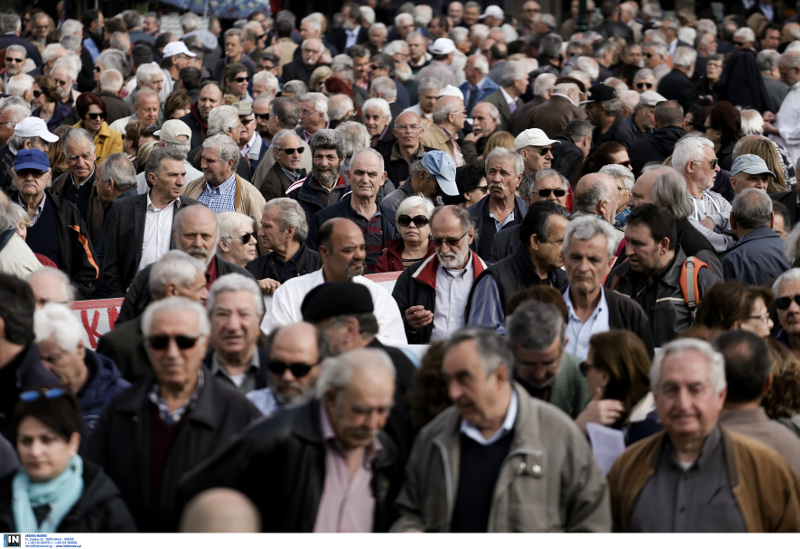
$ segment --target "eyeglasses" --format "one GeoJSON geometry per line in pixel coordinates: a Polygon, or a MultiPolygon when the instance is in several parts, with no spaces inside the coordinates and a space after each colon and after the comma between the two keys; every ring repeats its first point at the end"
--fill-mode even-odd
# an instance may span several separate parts
{"type": "Polygon", "coordinates": [[[734,46],[743,47],[746,43],[742,41],[733,41],[733,44],[734,46]]]}
{"type": "Polygon", "coordinates": [[[268,121],[270,117],[270,113],[265,113],[263,114],[254,112],[254,114],[257,118],[262,119],[266,121],[268,121]]]}
{"type": "Polygon", "coordinates": [[[652,53],[644,53],[644,57],[649,58],[655,57],[654,56],[654,54],[652,53]]]}
{"type": "Polygon", "coordinates": [[[298,379],[306,377],[310,372],[318,363],[311,364],[297,363],[286,363],[281,361],[269,359],[268,366],[269,371],[277,376],[282,376],[288,368],[294,378],[298,379]]]}
{"type": "Polygon", "coordinates": [[[243,77],[238,77],[231,79],[234,81],[238,83],[248,82],[249,81],[249,77],[247,76],[243,77]]]}
{"type": "Polygon", "coordinates": [[[38,98],[42,93],[42,91],[38,90],[34,90],[33,93],[34,98],[38,98]]]}
{"type": "Polygon", "coordinates": [[[93,68],[93,72],[98,73],[102,71],[102,69],[100,67],[96,66],[93,68]]]}
{"type": "Polygon", "coordinates": [[[296,153],[301,154],[304,152],[305,148],[301,146],[302,147],[292,148],[277,148],[276,150],[282,151],[286,154],[288,155],[292,155],[296,153]]]}
{"type": "Polygon", "coordinates": [[[253,240],[257,240],[257,234],[255,233],[246,233],[240,237],[242,244],[248,244],[252,238],[253,240]]]}
{"type": "Polygon", "coordinates": [[[422,215],[414,216],[413,218],[407,215],[400,215],[398,218],[398,224],[402,227],[407,228],[413,222],[416,227],[425,227],[428,223],[428,218],[422,215]]]}
{"type": "Polygon", "coordinates": [[[67,391],[57,386],[56,388],[31,390],[21,393],[19,397],[22,402],[33,402],[42,397],[46,399],[55,399],[65,395],[67,391]]]}
{"type": "Polygon", "coordinates": [[[97,120],[98,118],[102,119],[106,119],[107,113],[103,112],[100,113],[86,113],[86,116],[93,120],[97,120]]]}
{"type": "Polygon", "coordinates": [[[314,111],[308,111],[307,109],[303,109],[302,111],[301,109],[301,116],[310,116],[316,114],[321,114],[314,111]]]}
{"type": "Polygon", "coordinates": [[[485,194],[488,193],[489,186],[487,185],[483,186],[481,186],[475,187],[474,191],[479,191],[485,194]]]}
{"type": "Polygon", "coordinates": [[[549,197],[551,193],[560,198],[565,196],[567,191],[563,189],[541,189],[536,192],[540,197],[545,198],[549,197]]]}
{"type": "Polygon", "coordinates": [[[6,57],[5,61],[7,62],[5,63],[22,63],[26,60],[21,58],[19,59],[6,57]]]}
{"type": "Polygon", "coordinates": [[[775,303],[776,307],[781,310],[785,310],[789,308],[792,302],[793,301],[800,306],[800,294],[792,296],[787,296],[775,299],[775,303]]]}
{"type": "Polygon", "coordinates": [[[552,148],[550,147],[541,147],[543,148],[539,149],[538,154],[543,157],[552,152],[552,148]]]}
{"type": "MultiPolygon", "coordinates": [[[[770,314],[768,311],[760,315],[751,315],[746,318],[750,319],[759,320],[766,324],[767,323],[770,316],[770,314]]],[[[788,304],[787,307],[788,309],[788,304]]]]}
{"type": "Polygon", "coordinates": [[[594,365],[587,364],[589,363],[586,362],[581,362],[579,366],[579,368],[581,372],[584,377],[587,377],[589,369],[594,365]]]}
{"type": "Polygon", "coordinates": [[[636,82],[635,85],[637,89],[649,89],[655,86],[651,83],[642,82],[636,82]]]}
{"type": "Polygon", "coordinates": [[[167,335],[155,335],[149,337],[148,340],[149,346],[154,350],[165,350],[169,345],[170,341],[174,340],[179,349],[184,350],[193,348],[196,344],[200,336],[195,336],[177,335],[173,336],[167,335]]]}
{"type": "Polygon", "coordinates": [[[711,160],[706,162],[707,161],[698,160],[693,162],[700,163],[707,163],[710,169],[715,170],[718,164],[718,158],[715,158],[711,160]]]}
{"type": "Polygon", "coordinates": [[[240,123],[244,125],[248,125],[254,121],[255,121],[255,117],[251,118],[240,117],[240,123]]]}
{"type": "Polygon", "coordinates": [[[257,40],[262,40],[266,38],[266,34],[262,34],[257,37],[257,40]]]}
{"type": "Polygon", "coordinates": [[[467,235],[469,230],[457,238],[440,238],[432,237],[431,240],[435,247],[439,247],[446,242],[449,247],[454,247],[458,246],[461,240],[467,235]]]}

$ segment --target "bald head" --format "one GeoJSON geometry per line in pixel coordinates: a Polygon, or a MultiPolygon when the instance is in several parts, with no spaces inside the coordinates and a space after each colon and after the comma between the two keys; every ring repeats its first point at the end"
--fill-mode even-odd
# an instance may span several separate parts
{"type": "Polygon", "coordinates": [[[238,491],[226,488],[214,488],[200,493],[189,502],[184,511],[180,523],[180,532],[189,533],[257,533],[261,531],[261,518],[257,509],[251,500],[238,491]]]}
{"type": "Polygon", "coordinates": [[[611,176],[600,173],[592,173],[586,175],[579,180],[575,189],[575,206],[577,210],[598,215],[612,224],[618,207],[619,197],[616,181],[611,176]]]}
{"type": "Polygon", "coordinates": [[[173,230],[177,248],[202,261],[208,266],[216,253],[218,239],[218,232],[216,214],[203,204],[197,204],[182,209],[177,212],[173,222],[173,230]]]}
{"type": "Polygon", "coordinates": [[[364,273],[366,256],[364,235],[359,227],[353,221],[343,218],[334,218],[322,224],[318,231],[317,236],[324,277],[327,282],[341,282],[349,280],[364,273]]]}
{"type": "Polygon", "coordinates": [[[653,188],[656,181],[661,172],[660,170],[651,170],[642,174],[636,181],[629,194],[627,205],[633,209],[644,204],[650,204],[654,202],[653,195],[653,188]]]}
{"type": "Polygon", "coordinates": [[[400,124],[405,124],[409,125],[414,124],[421,125],[421,117],[414,112],[410,111],[404,111],[395,118],[394,126],[396,127],[400,124]]]}

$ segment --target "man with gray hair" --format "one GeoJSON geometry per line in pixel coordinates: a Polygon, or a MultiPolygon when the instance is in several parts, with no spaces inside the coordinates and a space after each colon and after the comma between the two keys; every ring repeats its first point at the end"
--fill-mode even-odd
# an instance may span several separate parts
{"type": "Polygon", "coordinates": [[[274,137],[270,146],[275,162],[263,178],[255,180],[258,189],[266,201],[284,196],[289,188],[298,181],[305,178],[306,172],[301,166],[302,156],[307,146],[294,130],[288,129],[279,131],[274,137]]]}
{"type": "Polygon", "coordinates": [[[566,343],[565,337],[567,322],[559,308],[552,304],[527,299],[517,307],[507,320],[507,328],[510,348],[514,356],[514,380],[518,383],[532,396],[559,408],[572,418],[577,419],[590,399],[586,383],[580,369],[580,359],[564,351],[566,343]],[[536,326],[535,330],[530,328],[536,326]]]}
{"type": "Polygon", "coordinates": [[[464,97],[465,105],[470,113],[474,106],[499,89],[499,85],[492,80],[488,78],[489,68],[488,59],[483,55],[478,53],[469,56],[464,69],[466,80],[459,87],[464,97]]]}
{"type": "Polygon", "coordinates": [[[344,121],[345,118],[353,117],[356,113],[355,106],[352,99],[348,96],[344,94],[336,94],[329,97],[328,104],[329,127],[335,129],[338,124],[344,121]]]}
{"type": "Polygon", "coordinates": [[[24,74],[23,70],[27,57],[26,49],[23,46],[14,44],[7,47],[6,52],[5,70],[3,73],[3,82],[5,86],[7,86],[11,77],[21,74],[24,74]]]}
{"type": "Polygon", "coordinates": [[[719,418],[727,394],[724,357],[707,343],[696,339],[682,339],[670,343],[659,351],[650,370],[650,382],[663,431],[629,448],[614,463],[608,475],[614,521],[613,529],[617,532],[787,532],[800,530],[800,482],[786,461],[764,445],[719,426],[719,418]]]}
{"type": "Polygon", "coordinates": [[[679,46],[672,57],[673,63],[673,69],[659,81],[657,91],[668,100],[675,100],[682,106],[685,112],[695,105],[709,105],[714,101],[708,97],[701,97],[694,87],[691,77],[694,73],[697,56],[697,51],[693,48],[686,46],[679,46]]]}
{"type": "Polygon", "coordinates": [[[135,78],[132,80],[135,87],[129,90],[129,93],[124,100],[128,104],[133,105],[136,97],[136,92],[145,88],[148,88],[160,93],[164,84],[164,77],[158,65],[154,63],[147,63],[140,66],[136,69],[135,78]]]}
{"type": "Polygon", "coordinates": [[[765,191],[754,188],[742,190],[734,199],[730,216],[730,224],[738,239],[721,260],[726,281],[736,279],[745,284],[760,286],[791,268],[783,255],[783,240],[772,229],[773,216],[772,201],[765,191]]]}
{"type": "Polygon", "coordinates": [[[458,97],[450,96],[443,96],[436,100],[433,116],[433,124],[429,126],[421,136],[420,143],[426,147],[441,150],[450,154],[457,168],[466,164],[465,159],[457,142],[458,132],[462,130],[467,116],[463,100],[458,97]]]}
{"type": "MultiPolygon", "coordinates": [[[[204,175],[190,163],[187,157],[190,151],[192,136],[192,130],[182,120],[174,119],[164,122],[159,130],[154,132],[154,136],[159,137],[159,148],[173,149],[184,155],[185,181],[192,181],[204,175]]],[[[146,170],[137,175],[137,187],[139,195],[149,192],[150,186],[146,176],[146,170]]]]}
{"type": "Polygon", "coordinates": [[[787,84],[781,81],[780,72],[778,68],[781,54],[774,50],[766,49],[759,52],[756,57],[756,61],[768,94],[772,102],[773,108],[779,110],[785,97],[788,93],[790,88],[787,84]]]}
{"type": "Polygon", "coordinates": [[[605,220],[613,227],[620,201],[616,182],[612,176],[602,173],[591,173],[582,177],[575,186],[575,194],[574,205],[576,217],[587,216],[593,216],[605,220]]]}
{"type": "Polygon", "coordinates": [[[486,97],[481,101],[490,103],[496,107],[499,112],[498,128],[501,132],[508,129],[508,122],[514,112],[524,104],[521,96],[525,94],[529,84],[528,70],[522,62],[514,61],[509,61],[504,68],[500,82],[500,88],[486,97]]]}
{"type": "MultiPolygon", "coordinates": [[[[0,111],[0,145],[6,145],[14,133],[15,127],[23,121],[31,116],[31,112],[30,108],[24,105],[10,104],[12,103],[4,104],[0,111]]],[[[5,101],[10,101],[10,99],[5,101]]]]}
{"type": "Polygon", "coordinates": [[[4,33],[0,38],[0,49],[7,49],[12,45],[20,45],[25,49],[26,57],[32,59],[38,68],[42,63],[42,56],[38,48],[28,40],[20,37],[22,28],[20,16],[13,14],[6,14],[2,16],[2,28],[4,33]]]}
{"type": "Polygon", "coordinates": [[[315,92],[304,94],[300,99],[300,126],[297,130],[297,134],[306,142],[309,142],[315,133],[320,130],[328,127],[328,98],[324,94],[315,92]]]}
{"type": "Polygon", "coordinates": [[[55,144],[58,140],[57,136],[49,132],[44,121],[37,117],[27,117],[13,127],[13,133],[4,146],[0,148],[0,189],[8,194],[12,191],[13,183],[12,171],[15,157],[20,150],[36,148],[48,154],[51,143],[55,144]]]}
{"type": "Polygon", "coordinates": [[[528,122],[531,111],[551,98],[558,75],[548,72],[541,72],[535,78],[532,84],[533,97],[525,103],[509,117],[508,132],[515,136],[519,134],[529,127],[528,122]]]}
{"type": "MultiPolygon", "coordinates": [[[[233,487],[249,497],[260,511],[263,532],[385,532],[389,528],[395,496],[400,488],[403,464],[395,444],[383,431],[391,410],[395,389],[395,370],[387,353],[376,349],[357,349],[324,361],[316,385],[316,396],[307,402],[284,410],[279,414],[254,424],[208,462],[185,477],[180,488],[180,500],[185,502],[199,492],[215,486],[233,487]],[[348,496],[342,499],[340,487],[332,478],[348,479],[348,496]],[[303,486],[298,488],[297,478],[305,479],[303,486]],[[371,486],[380,486],[381,490],[372,491],[371,486]],[[277,469],[285,473],[275,476],[277,469]]],[[[299,349],[296,338],[281,338],[281,332],[299,325],[294,325],[280,329],[275,337],[281,339],[278,350],[283,354],[270,360],[270,369],[283,374],[289,367],[294,373],[318,367],[320,361],[308,347],[299,349]]],[[[304,341],[312,339],[306,334],[304,341]]]]}

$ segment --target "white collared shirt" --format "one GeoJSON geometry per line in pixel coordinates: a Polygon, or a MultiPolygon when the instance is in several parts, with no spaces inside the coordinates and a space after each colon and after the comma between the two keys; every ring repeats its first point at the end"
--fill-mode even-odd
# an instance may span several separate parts
{"type": "Polygon", "coordinates": [[[517,105],[516,100],[509,95],[502,86],[499,88],[501,92],[511,111],[514,112],[517,107],[517,105]]]}
{"type": "Polygon", "coordinates": [[[489,439],[485,439],[478,428],[467,422],[463,418],[460,425],[460,432],[476,442],[484,446],[488,446],[492,444],[508,433],[512,431],[514,426],[518,410],[518,398],[515,390],[511,387],[511,399],[505,419],[499,430],[492,435],[489,439]]]}
{"type": "Polygon", "coordinates": [[[147,202],[144,233],[141,259],[137,271],[138,272],[161,258],[170,249],[174,211],[174,206],[180,203],[180,197],[174,200],[164,208],[158,209],[154,206],[148,193],[146,198],[147,202]]]}
{"type": "Polygon", "coordinates": [[[470,256],[464,269],[459,270],[445,269],[439,261],[436,272],[436,293],[432,334],[430,340],[431,342],[449,339],[451,335],[465,324],[465,310],[471,287],[474,280],[472,257],[470,256]]]}
{"type": "Polygon", "coordinates": [[[568,340],[564,350],[584,360],[588,357],[589,341],[592,335],[606,332],[610,330],[610,320],[608,307],[603,287],[600,288],[601,294],[599,303],[588,320],[584,323],[577,315],[571,300],[568,286],[563,296],[568,309],[569,319],[565,336],[568,340]]]}

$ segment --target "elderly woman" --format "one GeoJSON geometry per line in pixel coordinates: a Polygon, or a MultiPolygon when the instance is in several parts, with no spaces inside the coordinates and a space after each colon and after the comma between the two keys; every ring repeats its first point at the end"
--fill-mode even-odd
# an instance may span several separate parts
{"type": "Polygon", "coordinates": [[[56,86],[55,80],[50,76],[41,75],[34,78],[33,93],[33,98],[31,105],[34,109],[31,115],[40,118],[46,122],[49,131],[53,132],[58,128],[69,113],[71,106],[61,102],[56,86]]]}
{"type": "Polygon", "coordinates": [[[257,254],[257,238],[255,221],[247,215],[230,211],[219,214],[217,218],[218,223],[219,239],[217,256],[223,260],[243,268],[249,263],[254,260],[257,254]]]}
{"type": "Polygon", "coordinates": [[[617,164],[609,164],[600,168],[599,172],[611,176],[616,183],[619,196],[619,206],[617,210],[614,224],[615,228],[624,229],[627,222],[627,218],[630,213],[630,209],[627,205],[628,196],[634,184],[635,179],[631,168],[617,164]]]}
{"type": "Polygon", "coordinates": [[[225,66],[222,73],[223,93],[235,96],[237,101],[253,102],[253,99],[248,92],[248,86],[250,78],[247,67],[239,63],[233,63],[225,66]]]}
{"type": "Polygon", "coordinates": [[[430,227],[429,222],[434,210],[434,205],[429,199],[419,196],[411,196],[402,201],[398,207],[395,216],[395,224],[402,238],[386,242],[386,249],[383,254],[378,260],[374,272],[385,272],[402,271],[414,264],[425,259],[434,253],[434,246],[430,238],[430,227]]]}
{"type": "Polygon", "coordinates": [[[696,322],[711,329],[723,330],[740,329],[749,331],[765,338],[769,338],[773,325],[768,309],[774,300],[772,292],[766,288],[754,286],[746,286],[736,279],[725,282],[719,282],[715,284],[704,294],[696,313],[696,322]]]}
{"type": "Polygon", "coordinates": [[[77,112],[81,120],[72,127],[86,129],[92,135],[95,148],[96,162],[100,163],[111,154],[123,152],[123,142],[121,133],[115,130],[111,130],[105,120],[107,113],[105,103],[101,97],[93,93],[82,93],[75,102],[77,112]]]}
{"type": "Polygon", "coordinates": [[[17,433],[16,445],[22,466],[15,472],[0,480],[0,530],[7,532],[46,533],[89,532],[136,532],[136,526],[115,485],[100,467],[82,459],[78,454],[82,421],[79,404],[75,396],[61,388],[40,389],[22,393],[14,413],[14,422],[17,433]]]}

